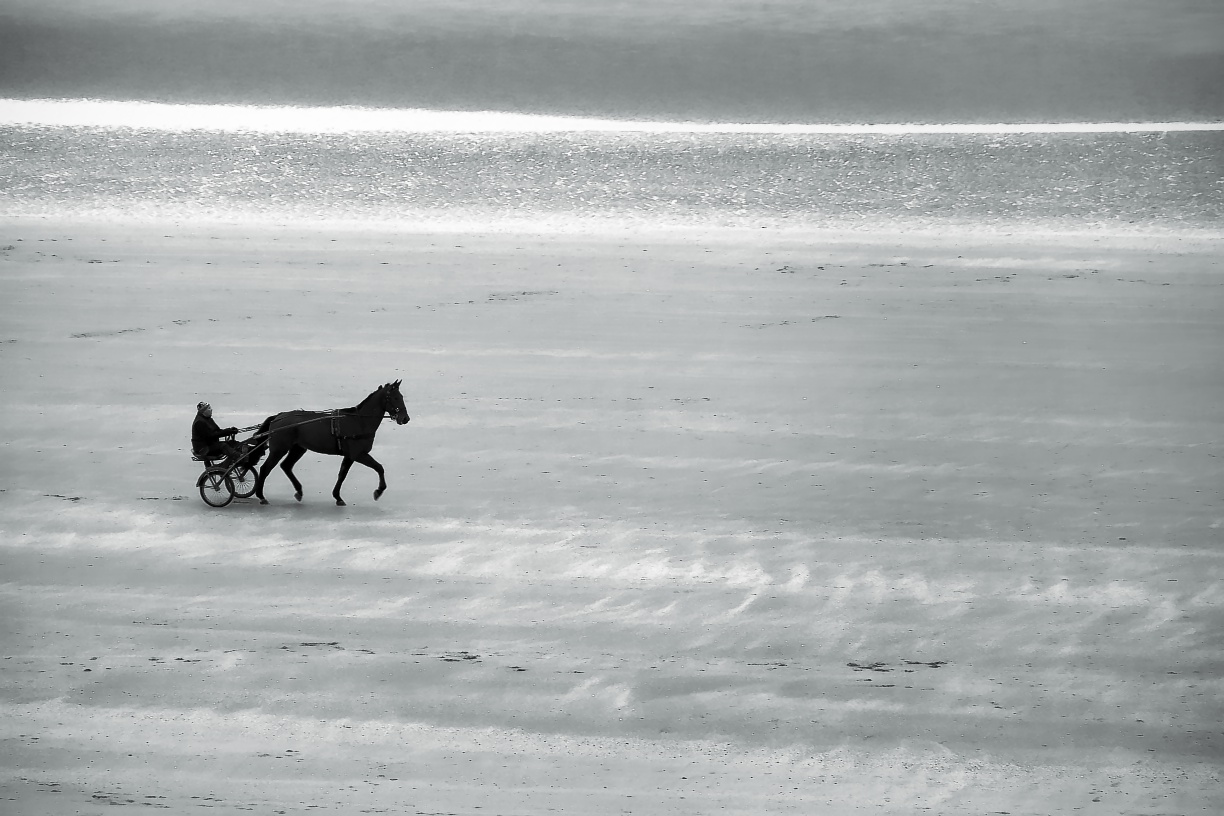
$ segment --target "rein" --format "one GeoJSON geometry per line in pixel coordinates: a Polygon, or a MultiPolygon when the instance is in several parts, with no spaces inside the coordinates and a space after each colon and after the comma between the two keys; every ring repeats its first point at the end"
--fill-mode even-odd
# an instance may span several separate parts
{"type": "MultiPolygon", "coordinates": [[[[321,415],[285,426],[278,427],[275,431],[270,430],[261,435],[257,434],[250,441],[258,438],[270,436],[277,431],[285,430],[324,420],[334,420],[346,416],[363,416],[361,415],[344,413],[340,408],[321,412],[321,415]]],[[[237,433],[245,433],[256,430],[262,425],[254,425],[238,429],[237,433]]],[[[388,418],[395,419],[396,415],[385,410],[379,419],[388,418]]],[[[368,414],[366,418],[374,418],[368,414]]],[[[359,437],[345,437],[349,438],[361,438],[359,437]]]]}

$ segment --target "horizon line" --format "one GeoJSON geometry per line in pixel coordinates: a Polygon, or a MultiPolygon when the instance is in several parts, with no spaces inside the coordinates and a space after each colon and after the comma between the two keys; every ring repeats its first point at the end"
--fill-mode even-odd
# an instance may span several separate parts
{"type": "Polygon", "coordinates": [[[83,99],[0,99],[0,126],[108,127],[168,131],[195,131],[277,133],[381,133],[501,134],[586,133],[832,135],[1015,134],[1082,133],[1205,132],[1224,131],[1224,122],[1166,122],[928,123],[718,123],[642,120],[492,111],[457,111],[411,108],[376,108],[349,106],[292,106],[180,103],[83,99]]]}

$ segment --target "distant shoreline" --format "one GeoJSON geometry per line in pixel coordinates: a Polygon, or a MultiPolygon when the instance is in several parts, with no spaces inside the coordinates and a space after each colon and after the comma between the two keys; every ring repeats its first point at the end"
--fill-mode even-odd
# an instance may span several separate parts
{"type": "Polygon", "coordinates": [[[858,124],[659,121],[528,114],[494,111],[461,111],[333,106],[274,106],[218,104],[173,104],[156,102],[83,99],[0,99],[0,127],[34,126],[132,128],[167,131],[192,131],[282,133],[364,133],[519,134],[568,133],[839,135],[1085,134],[1224,131],[1224,122],[1167,121],[1163,122],[1136,122],[865,123],[858,124]]]}
{"type": "Polygon", "coordinates": [[[91,228],[116,227],[138,231],[173,227],[193,233],[241,235],[325,230],[338,235],[365,234],[382,236],[429,235],[550,237],[594,242],[621,241],[630,236],[665,242],[698,240],[720,244],[792,243],[818,241],[827,245],[871,243],[925,245],[942,245],[952,241],[961,246],[973,246],[982,242],[994,247],[1040,243],[1052,245],[1080,245],[1106,239],[1114,249],[1172,250],[1178,247],[1196,246],[1207,251],[1224,243],[1224,231],[1193,227],[1144,225],[1126,229],[1113,225],[1074,225],[1053,223],[989,223],[882,220],[869,223],[830,222],[822,226],[770,222],[730,224],[587,217],[475,217],[397,218],[315,217],[303,214],[238,212],[220,213],[177,212],[137,212],[118,210],[43,212],[0,212],[0,225],[8,229],[35,228],[91,228]]]}

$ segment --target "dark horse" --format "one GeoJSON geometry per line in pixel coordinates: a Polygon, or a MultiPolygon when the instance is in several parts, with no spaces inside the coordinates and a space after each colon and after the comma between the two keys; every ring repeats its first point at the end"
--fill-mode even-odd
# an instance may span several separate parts
{"type": "Polygon", "coordinates": [[[378,428],[385,415],[390,415],[400,425],[407,423],[409,418],[397,381],[378,388],[355,407],[336,411],[315,411],[295,410],[268,417],[257,431],[257,438],[268,433],[268,458],[260,470],[256,481],[255,492],[263,505],[268,503],[263,494],[264,483],[269,473],[283,457],[282,469],[294,486],[296,500],[302,501],[302,486],[291,469],[307,451],[344,456],[333,493],[338,506],[346,505],[340,494],[340,489],[353,463],[358,462],[374,470],[379,475],[379,485],[373,494],[376,501],[387,488],[383,467],[369,455],[378,428]]]}

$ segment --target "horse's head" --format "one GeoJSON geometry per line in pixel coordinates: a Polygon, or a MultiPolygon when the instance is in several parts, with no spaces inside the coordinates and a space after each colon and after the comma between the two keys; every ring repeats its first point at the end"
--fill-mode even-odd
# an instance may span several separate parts
{"type": "Polygon", "coordinates": [[[392,383],[386,384],[380,388],[382,399],[382,406],[386,414],[392,416],[399,425],[406,424],[410,419],[400,389],[401,379],[392,383]]]}

